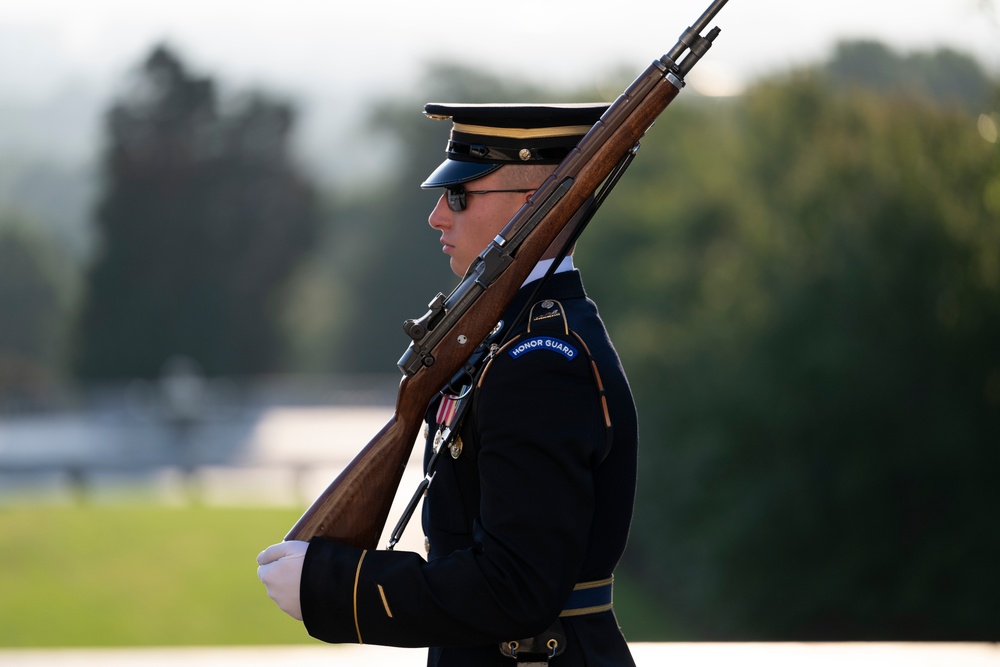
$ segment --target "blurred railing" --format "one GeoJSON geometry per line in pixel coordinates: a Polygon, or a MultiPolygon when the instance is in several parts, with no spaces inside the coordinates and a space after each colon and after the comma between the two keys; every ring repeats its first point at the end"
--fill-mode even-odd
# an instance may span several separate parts
{"type": "Polygon", "coordinates": [[[326,377],[273,377],[248,380],[220,379],[207,380],[195,374],[177,372],[156,383],[137,381],[120,385],[96,387],[73,394],[65,393],[49,404],[0,413],[0,502],[107,500],[122,497],[178,502],[196,498],[203,503],[297,505],[309,502],[390,418],[398,379],[391,376],[326,377]]]}

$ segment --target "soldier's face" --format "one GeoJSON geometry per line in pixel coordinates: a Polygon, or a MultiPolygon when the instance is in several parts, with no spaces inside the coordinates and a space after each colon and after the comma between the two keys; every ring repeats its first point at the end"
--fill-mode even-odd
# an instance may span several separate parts
{"type": "MultiPolygon", "coordinates": [[[[441,233],[440,240],[443,252],[450,256],[450,268],[457,276],[462,277],[473,261],[488,245],[527,200],[531,193],[509,192],[491,192],[487,194],[466,194],[466,209],[455,212],[448,206],[447,193],[442,194],[428,219],[430,226],[441,233]]],[[[465,184],[466,191],[501,190],[510,187],[504,184],[502,169],[465,184]]]]}

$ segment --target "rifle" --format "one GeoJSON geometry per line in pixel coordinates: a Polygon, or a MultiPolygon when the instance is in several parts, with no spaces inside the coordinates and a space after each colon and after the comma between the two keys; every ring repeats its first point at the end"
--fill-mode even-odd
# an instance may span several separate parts
{"type": "Polygon", "coordinates": [[[393,416],[305,512],[284,539],[305,540],[318,536],[367,549],[374,549],[384,527],[394,497],[431,399],[462,369],[479,344],[485,340],[540,257],[597,189],[631,160],[641,138],[684,86],[684,77],[709,48],[721,29],[715,27],[704,37],[700,34],[728,0],[714,0],[697,21],[683,32],[675,46],[646,69],[610,107],[469,268],[459,285],[447,297],[438,292],[422,317],[404,323],[404,330],[412,340],[398,363],[402,375],[393,416]]]}

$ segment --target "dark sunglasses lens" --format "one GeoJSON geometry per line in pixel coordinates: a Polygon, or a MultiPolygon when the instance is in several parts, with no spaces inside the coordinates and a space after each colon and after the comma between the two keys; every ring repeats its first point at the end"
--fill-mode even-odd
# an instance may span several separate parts
{"type": "Polygon", "coordinates": [[[446,196],[449,209],[455,212],[463,211],[466,207],[466,195],[465,188],[461,186],[446,188],[446,196]]]}

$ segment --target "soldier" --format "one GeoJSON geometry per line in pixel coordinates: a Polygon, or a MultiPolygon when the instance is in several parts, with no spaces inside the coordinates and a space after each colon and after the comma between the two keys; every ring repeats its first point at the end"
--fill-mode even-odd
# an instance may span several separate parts
{"type": "MultiPolygon", "coordinates": [[[[271,546],[258,557],[259,576],[280,608],[303,622],[309,634],[324,641],[429,647],[428,665],[477,666],[528,664],[621,666],[634,664],[612,609],[612,575],[626,545],[635,492],[637,435],[635,407],[625,374],[593,301],[588,298],[570,253],[559,259],[566,238],[557,238],[523,285],[492,336],[492,349],[469,390],[446,389],[461,396],[438,398],[429,406],[425,465],[433,465],[434,478],[422,507],[428,559],[413,553],[363,550],[321,538],[271,546]],[[435,457],[435,438],[449,424],[458,435],[435,457]],[[541,280],[555,262],[551,277],[541,280]]],[[[454,121],[445,160],[421,186],[445,189],[429,218],[455,273],[460,277],[606,109],[606,105],[428,105],[424,110],[430,118],[454,121]]]]}

